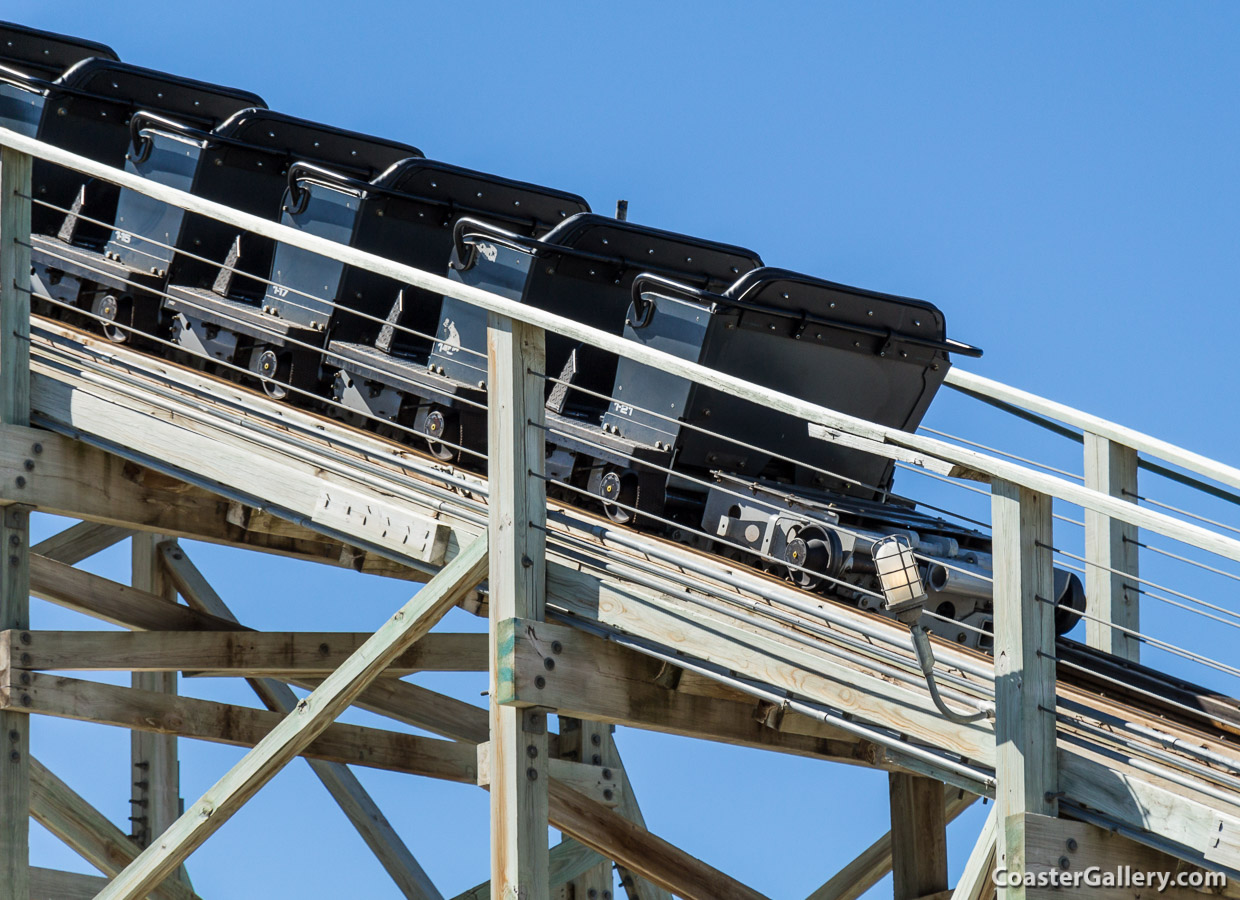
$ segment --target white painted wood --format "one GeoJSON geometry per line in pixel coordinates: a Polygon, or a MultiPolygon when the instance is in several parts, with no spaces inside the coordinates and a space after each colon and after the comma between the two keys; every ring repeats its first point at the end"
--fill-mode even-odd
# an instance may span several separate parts
{"type": "MultiPolygon", "coordinates": [[[[31,157],[8,148],[0,149],[0,424],[26,426],[30,416],[29,328],[30,324],[30,229],[31,157]]],[[[25,897],[29,890],[29,718],[5,710],[0,713],[0,885],[6,886],[17,897],[25,897]]],[[[12,505],[0,511],[0,628],[29,628],[29,508],[12,505]]],[[[35,475],[32,452],[21,467],[6,472],[3,480],[16,498],[35,475]]]]}
{"type": "MultiPolygon", "coordinates": [[[[347,765],[321,760],[307,759],[307,763],[408,900],[441,900],[443,896],[373,799],[347,765]]],[[[236,621],[235,615],[176,541],[164,541],[159,546],[161,557],[180,593],[191,607],[218,617],[236,621]]],[[[287,685],[270,678],[249,679],[250,686],[269,709],[287,715],[295,709],[298,698],[287,685]]]]}
{"type": "Polygon", "coordinates": [[[488,322],[488,463],[490,556],[489,585],[491,784],[491,881],[495,895],[503,900],[543,897],[549,893],[548,851],[549,779],[546,711],[502,705],[499,701],[500,665],[499,623],[515,617],[542,620],[546,601],[545,483],[537,476],[543,472],[544,432],[528,423],[542,423],[545,382],[536,375],[545,369],[544,332],[525,324],[491,315],[488,322]]]}
{"type": "Polygon", "coordinates": [[[423,635],[483,577],[487,563],[486,540],[482,537],[469,546],[375,632],[375,636],[324,682],[194,804],[150,847],[143,851],[99,896],[98,900],[135,900],[163,880],[275,774],[326,728],[396,655],[423,635]]]}
{"type": "MultiPolygon", "coordinates": [[[[992,487],[992,549],[994,561],[994,604],[996,817],[1001,824],[1027,812],[1053,816],[1057,813],[1056,704],[1054,653],[1052,538],[1052,499],[1007,482],[996,482],[992,487]]],[[[999,859],[1008,862],[1001,836],[999,859]]],[[[1006,844],[1009,853],[1014,852],[1011,843],[1006,844]]]]}
{"type": "Polygon", "coordinates": [[[821,436],[830,440],[834,430],[844,433],[849,447],[863,447],[884,458],[904,459],[909,449],[921,452],[935,469],[944,461],[968,472],[1005,480],[1109,515],[1240,562],[1240,541],[1089,489],[1062,478],[943,441],[876,424],[779,393],[515,301],[366,253],[143,179],[1,128],[0,143],[237,227],[440,294],[459,299],[506,318],[569,337],[733,395],[806,420],[809,425],[822,426],[821,436]]]}
{"type": "Polygon", "coordinates": [[[1236,488],[1240,488],[1240,470],[1168,442],[1026,391],[953,367],[946,376],[946,384],[1018,407],[1062,422],[1129,448],[1175,465],[1208,479],[1236,488]]]}
{"type": "MultiPolygon", "coordinates": [[[[1130,576],[1139,576],[1138,528],[1087,508],[1084,512],[1085,534],[1085,578],[1087,614],[1091,617],[1086,620],[1086,644],[1133,662],[1139,662],[1140,643],[1134,636],[1110,626],[1115,625],[1133,632],[1140,632],[1140,596],[1137,592],[1138,583],[1130,576]]],[[[1137,450],[1087,431],[1084,436],[1084,479],[1087,487],[1118,497],[1136,496],[1138,484],[1137,450]]]]}
{"type": "Polygon", "coordinates": [[[995,860],[996,824],[996,808],[992,807],[986,819],[981,832],[970,854],[952,895],[952,900],[979,900],[987,890],[987,882],[995,860]]]}

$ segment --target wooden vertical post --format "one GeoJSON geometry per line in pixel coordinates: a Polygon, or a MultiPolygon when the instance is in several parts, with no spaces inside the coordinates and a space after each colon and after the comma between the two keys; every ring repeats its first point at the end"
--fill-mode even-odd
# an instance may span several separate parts
{"type": "MultiPolygon", "coordinates": [[[[29,332],[30,288],[31,157],[4,147],[0,152],[0,424],[28,426],[30,414],[29,332]]],[[[26,897],[29,892],[29,805],[30,801],[29,762],[29,715],[5,710],[0,713],[0,886],[14,897],[26,897]]],[[[0,512],[0,629],[29,629],[29,509],[11,504],[0,512]]],[[[37,474],[34,447],[23,470],[8,473],[18,490],[37,474]]]]}
{"type": "Polygon", "coordinates": [[[497,703],[500,648],[497,643],[498,623],[516,617],[540,620],[544,617],[546,492],[543,480],[545,438],[539,426],[543,422],[545,338],[542,330],[492,314],[488,317],[489,409],[488,422],[489,564],[490,704],[491,775],[490,782],[492,896],[504,900],[532,900],[549,896],[548,853],[548,751],[546,710],[505,707],[497,703]]]}
{"type": "MultiPolygon", "coordinates": [[[[1085,531],[1085,558],[1098,565],[1085,564],[1087,601],[1086,639],[1087,645],[1135,662],[1139,661],[1139,642],[1130,635],[1111,627],[1117,625],[1134,632],[1139,630],[1139,598],[1136,581],[1119,573],[1135,576],[1139,574],[1138,528],[1087,508],[1084,513],[1085,531]]],[[[1124,499],[1136,495],[1138,478],[1137,451],[1106,438],[1086,432],[1084,436],[1084,486],[1124,499]]]]}
{"type": "MultiPolygon", "coordinates": [[[[619,767],[619,756],[610,735],[610,725],[593,721],[559,717],[561,757],[589,764],[619,767]]],[[[611,900],[614,886],[614,878],[611,862],[604,860],[586,872],[566,883],[562,888],[564,900],[611,900]]]]}
{"type": "MultiPolygon", "coordinates": [[[[181,814],[177,739],[175,735],[132,731],[131,738],[133,836],[140,846],[147,847],[154,836],[162,834],[181,814]]],[[[175,604],[176,592],[162,565],[158,546],[164,538],[158,534],[140,533],[132,537],[132,586],[164,598],[175,604]]],[[[177,691],[177,672],[135,672],[130,676],[133,688],[175,695],[177,691]]]]}
{"type": "Polygon", "coordinates": [[[948,880],[945,807],[943,802],[944,788],[942,783],[930,778],[897,772],[889,774],[889,780],[894,900],[913,900],[947,890],[948,880]]]}
{"type": "MultiPolygon", "coordinates": [[[[1052,498],[1001,480],[992,484],[992,542],[994,577],[996,720],[996,817],[998,826],[997,855],[1010,871],[1024,871],[1023,815],[1029,813],[1053,816],[1057,814],[1056,718],[1052,544],[1052,498]]],[[[1023,889],[1013,889],[1008,896],[1023,896],[1023,889]]]]}

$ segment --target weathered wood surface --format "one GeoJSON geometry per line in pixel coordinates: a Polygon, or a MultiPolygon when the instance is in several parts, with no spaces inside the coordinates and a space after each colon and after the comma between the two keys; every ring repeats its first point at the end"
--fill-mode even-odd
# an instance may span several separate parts
{"type": "MultiPolygon", "coordinates": [[[[206,676],[240,676],[323,677],[333,671],[368,639],[370,634],[346,632],[171,632],[167,631],[117,632],[25,632],[29,637],[20,639],[17,631],[7,634],[8,641],[20,643],[21,667],[36,670],[167,672],[184,671],[206,676]]],[[[461,633],[431,633],[401,654],[383,676],[400,677],[422,671],[486,671],[486,635],[461,633]]]]}
{"type": "Polygon", "coordinates": [[[997,828],[995,807],[992,806],[987,816],[980,834],[972,849],[952,895],[952,900],[989,900],[995,896],[996,892],[992,877],[995,865],[997,828]]]}
{"type": "Polygon", "coordinates": [[[889,777],[889,786],[894,900],[914,900],[946,890],[948,886],[946,824],[942,784],[927,778],[904,773],[891,773],[889,777]]]}
{"type": "Polygon", "coordinates": [[[536,427],[543,417],[545,356],[543,331],[493,316],[488,319],[488,415],[487,420],[489,485],[488,528],[491,550],[488,581],[490,658],[489,674],[491,883],[499,898],[544,897],[549,893],[548,850],[548,710],[522,709],[500,704],[499,687],[503,679],[502,622],[515,617],[543,620],[546,597],[546,483],[537,477],[544,468],[544,433],[536,427]]]}
{"type": "Polygon", "coordinates": [[[1181,900],[1199,900],[1203,895],[1240,896],[1240,885],[1223,883],[1197,890],[1188,883],[1198,877],[1204,878],[1204,872],[1177,859],[1116,834],[1089,824],[1031,814],[1019,816],[1018,830],[1022,832],[1026,853],[1023,872],[1037,877],[1082,878],[1080,884],[1070,883],[1058,888],[1048,885],[1026,890],[1026,896],[1035,900],[1057,900],[1066,896],[1086,896],[1103,900],[1143,900],[1152,896],[1181,900]],[[1102,881],[1092,884],[1084,880],[1094,866],[1096,877],[1137,874],[1143,878],[1149,872],[1155,881],[1124,887],[1102,881]],[[1181,877],[1186,880],[1184,884],[1176,884],[1181,877]]]}
{"type": "Polygon", "coordinates": [[[63,564],[74,565],[131,536],[133,532],[119,526],[82,521],[47,538],[32,547],[31,552],[63,564]]]}
{"type": "MultiPolygon", "coordinates": [[[[1139,574],[1138,528],[1088,508],[1084,512],[1085,534],[1084,556],[1091,562],[1085,564],[1086,611],[1092,617],[1086,620],[1086,643],[1090,646],[1135,662],[1140,660],[1140,641],[1111,625],[1135,632],[1140,630],[1140,598],[1137,592],[1138,583],[1131,578],[1139,574]]],[[[1138,496],[1138,451],[1087,431],[1084,436],[1084,477],[1086,486],[1122,498],[1138,496]]]]}
{"type": "MultiPolygon", "coordinates": [[[[1051,550],[1053,543],[1051,498],[1005,482],[992,485],[992,549],[994,556],[994,644],[995,662],[996,820],[1000,825],[1025,812],[1056,815],[1058,786],[1055,671],[1054,584],[1051,550]]],[[[1010,865],[1024,854],[1017,835],[1008,832],[1006,842],[1002,830],[997,843],[997,866],[1010,865]]],[[[1023,897],[1021,886],[1008,891],[1011,900],[1023,897]]]]}
{"type": "MultiPolygon", "coordinates": [[[[179,736],[239,746],[256,746],[287,717],[272,711],[69,678],[53,674],[27,672],[3,686],[4,701],[9,709],[116,726],[147,733],[179,736]]],[[[333,723],[301,750],[310,757],[466,783],[476,783],[476,752],[462,743],[349,724],[333,723]]]]}
{"type": "MultiPolygon", "coordinates": [[[[549,885],[554,890],[575,878],[606,861],[598,853],[571,839],[566,839],[550,849],[549,856],[549,885]]],[[[491,900],[491,882],[487,880],[455,896],[451,900],[491,900]]]]}
{"type": "MultiPolygon", "coordinates": [[[[444,900],[441,893],[393,827],[378,805],[346,765],[317,759],[307,759],[308,764],[407,900],[444,900]]],[[[201,612],[235,621],[233,613],[176,541],[165,541],[159,548],[165,567],[187,604],[201,612]]],[[[286,716],[296,708],[299,699],[286,684],[269,678],[248,679],[249,684],[268,709],[286,716]]],[[[429,640],[432,635],[426,635],[415,647],[429,640]]]]}
{"type": "MultiPolygon", "coordinates": [[[[619,806],[623,791],[622,782],[619,778],[621,771],[601,765],[594,765],[557,757],[549,758],[547,765],[548,776],[561,782],[595,802],[612,809],[619,806]]],[[[491,744],[487,742],[477,745],[477,783],[480,787],[489,788],[492,769],[491,744]]]]}
{"type": "MultiPolygon", "coordinates": [[[[31,759],[31,789],[29,815],[82,856],[88,862],[107,876],[115,876],[138,855],[139,847],[107,818],[35,759],[31,759]]],[[[172,879],[149,892],[152,900],[197,900],[196,895],[184,884],[172,879]]]]}
{"type": "MultiPolygon", "coordinates": [[[[893,833],[888,831],[809,896],[806,900],[856,900],[893,870],[893,833]]],[[[946,822],[950,823],[974,803],[978,797],[949,786],[943,790],[944,817],[946,822]]]]}
{"type": "MultiPolygon", "coordinates": [[[[0,150],[0,426],[20,428],[30,423],[30,270],[31,158],[6,147],[0,150]]],[[[7,886],[17,898],[25,897],[29,890],[29,766],[30,746],[29,721],[11,712],[0,712],[0,869],[0,885],[7,886]]],[[[0,628],[26,628],[30,625],[29,507],[13,506],[0,510],[0,628]]],[[[11,467],[5,467],[0,481],[16,496],[37,479],[36,447],[27,443],[21,460],[11,467]]]]}
{"type": "Polygon", "coordinates": [[[163,880],[275,774],[316,739],[368,684],[397,656],[431,629],[466,593],[476,587],[486,571],[488,553],[485,539],[476,539],[373,634],[372,638],[261,740],[162,835],[158,844],[146,849],[100,895],[98,900],[135,900],[163,880]]]}
{"type": "MultiPolygon", "coordinates": [[[[863,741],[842,739],[836,729],[806,717],[788,714],[774,728],[758,719],[756,700],[745,702],[666,688],[657,679],[663,670],[663,663],[565,625],[514,619],[502,625],[501,645],[512,648],[511,662],[501,667],[505,677],[499,687],[501,702],[525,706],[545,706],[557,709],[561,715],[821,758],[843,760],[862,765],[883,765],[883,755],[878,747],[863,741]],[[548,670],[545,659],[550,658],[555,666],[548,670]]],[[[742,695],[733,690],[722,693],[732,699],[742,695]]]]}
{"type": "Polygon", "coordinates": [[[92,900],[107,882],[106,878],[38,867],[30,867],[30,900],[92,900]]]}

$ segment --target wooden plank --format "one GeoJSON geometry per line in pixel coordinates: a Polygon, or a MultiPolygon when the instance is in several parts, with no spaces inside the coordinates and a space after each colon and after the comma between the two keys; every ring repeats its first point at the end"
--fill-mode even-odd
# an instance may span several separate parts
{"type": "MultiPolygon", "coordinates": [[[[136,857],[139,850],[132,840],[95,808],[35,759],[31,759],[31,790],[29,815],[79,854],[88,862],[107,876],[114,876],[136,857]]],[[[156,900],[197,900],[196,895],[185,885],[172,878],[149,893],[156,900]]]]}
{"type": "Polygon", "coordinates": [[[603,855],[648,878],[684,900],[764,900],[763,895],[681,850],[638,825],[561,784],[553,782],[549,786],[550,820],[555,827],[603,855]]]}
{"type": "MultiPolygon", "coordinates": [[[[30,632],[21,642],[21,667],[34,670],[165,672],[188,671],[197,675],[234,676],[325,677],[361,646],[370,635],[358,632],[181,632],[159,631],[133,632],[30,632]]],[[[463,633],[431,633],[399,656],[392,666],[382,673],[385,677],[401,677],[423,671],[486,671],[486,635],[463,633]]],[[[17,641],[16,632],[8,640],[17,641]]]]}
{"type": "Polygon", "coordinates": [[[30,900],[91,900],[106,883],[107,879],[101,877],[37,867],[30,867],[30,900]]]}
{"type": "MultiPolygon", "coordinates": [[[[549,759],[547,765],[548,775],[603,806],[614,808],[619,805],[622,792],[621,770],[601,765],[584,763],[556,756],[549,759]]],[[[491,758],[491,743],[485,742],[477,746],[478,774],[477,782],[480,787],[489,788],[493,766],[491,758]]]]}
{"type": "MultiPolygon", "coordinates": [[[[572,839],[565,839],[550,849],[549,884],[553,890],[560,887],[582,873],[606,860],[596,852],[572,839]]],[[[488,880],[455,896],[451,900],[491,900],[490,880],[488,880]]]]}
{"type": "Polygon", "coordinates": [[[549,591],[559,606],[588,620],[593,618],[619,631],[653,641],[659,645],[691,650],[694,656],[719,665],[758,682],[817,701],[861,720],[897,730],[984,765],[994,763],[994,746],[991,727],[985,720],[964,726],[947,721],[934,708],[925,694],[875,676],[872,670],[848,664],[811,649],[789,637],[746,626],[733,617],[681,599],[632,585],[621,585],[553,565],[548,574],[549,591]]]}
{"type": "MultiPolygon", "coordinates": [[[[1056,709],[1054,651],[1052,540],[1052,499],[1005,481],[992,485],[992,549],[994,561],[994,651],[995,659],[996,821],[1003,824],[1025,811],[1054,816],[1057,810],[1056,709]]],[[[1000,834],[997,866],[1016,865],[1024,852],[1017,833],[1008,832],[1006,840],[1000,834]]],[[[1013,900],[1022,896],[1020,887],[1008,891],[1013,900]]]]}
{"type": "MultiPolygon", "coordinates": [[[[606,767],[624,777],[618,753],[611,738],[611,725],[573,718],[559,713],[558,717],[560,736],[560,759],[574,762],[606,767]]],[[[616,877],[613,873],[613,863],[609,860],[603,860],[566,883],[568,896],[574,898],[581,897],[608,898],[614,889],[616,877]]],[[[642,895],[639,887],[636,894],[642,895]]]]}
{"type": "Polygon", "coordinates": [[[310,745],[392,659],[422,636],[470,590],[475,588],[486,572],[488,554],[485,538],[480,538],[464,550],[383,625],[366,644],[274,728],[173,824],[157,845],[146,849],[100,894],[98,900],[136,900],[167,876],[289,761],[310,745]]]}
{"type": "Polygon", "coordinates": [[[1240,489],[1240,470],[1165,441],[1051,400],[960,369],[954,365],[947,374],[945,383],[960,390],[996,400],[1066,423],[1120,445],[1160,459],[1214,481],[1240,489]]]}
{"type": "Polygon", "coordinates": [[[238,631],[241,627],[233,623],[171,603],[154,593],[118,583],[79,569],[37,555],[30,558],[31,591],[37,597],[124,627],[148,630],[204,631],[238,631]]]}
{"type": "MultiPolygon", "coordinates": [[[[6,147],[0,150],[0,425],[19,427],[28,425],[30,415],[30,232],[31,158],[6,147]]],[[[29,890],[29,722],[16,713],[0,712],[0,829],[0,885],[5,885],[17,897],[25,897],[29,890]]],[[[30,623],[29,507],[10,507],[0,511],[0,628],[28,628],[30,623]]],[[[13,494],[19,494],[37,477],[33,454],[28,452],[14,467],[4,469],[5,477],[0,479],[13,494]]]]}
{"type": "MultiPolygon", "coordinates": [[[[1140,596],[1137,592],[1138,584],[1131,576],[1139,575],[1138,528],[1093,510],[1086,509],[1084,513],[1085,533],[1085,566],[1086,611],[1091,618],[1086,620],[1086,644],[1133,662],[1139,662],[1140,642],[1112,625],[1135,632],[1139,631],[1140,596]]],[[[1086,486],[1120,498],[1137,496],[1138,483],[1137,450],[1087,431],[1084,436],[1084,477],[1086,486]]]]}
{"type": "MultiPolygon", "coordinates": [[[[136,729],[131,732],[131,814],[136,842],[145,847],[172,824],[180,814],[179,767],[176,734],[156,733],[136,729]]],[[[133,590],[152,594],[167,606],[178,609],[175,590],[165,575],[156,548],[161,538],[158,534],[142,533],[132,539],[131,564],[133,590]]],[[[173,671],[134,671],[130,677],[133,689],[162,694],[171,699],[177,695],[177,672],[173,671]]],[[[182,869],[181,879],[186,880],[182,869]]]]}
{"type": "Polygon", "coordinates": [[[543,421],[545,350],[543,331],[491,315],[488,320],[488,525],[491,547],[489,574],[489,635],[491,652],[489,704],[491,759],[490,796],[491,884],[501,898],[544,897],[549,892],[548,853],[548,751],[546,711],[501,705],[503,648],[499,624],[514,617],[543,620],[546,594],[545,543],[546,503],[545,483],[536,476],[543,472],[545,437],[536,426],[543,421]]]}
{"type": "MultiPolygon", "coordinates": [[[[307,758],[307,763],[404,895],[409,900],[442,900],[442,894],[396,832],[377,804],[348,767],[344,764],[307,758]]],[[[167,571],[188,604],[199,611],[234,621],[236,617],[176,541],[165,541],[158,546],[167,571]]],[[[268,709],[286,716],[295,709],[298,699],[288,686],[273,679],[249,679],[250,685],[268,709]]],[[[425,635],[415,648],[434,636],[425,635]]]]}
{"type": "MultiPolygon", "coordinates": [[[[36,713],[127,728],[154,734],[175,735],[237,746],[255,747],[287,718],[282,714],[266,710],[75,679],[43,673],[22,673],[20,682],[4,683],[2,696],[7,707],[25,713],[36,713]]],[[[349,724],[332,723],[300,751],[310,757],[465,783],[477,783],[476,750],[465,744],[349,724]]]]}
{"type": "Polygon", "coordinates": [[[952,900],[984,900],[986,896],[994,897],[994,888],[992,877],[995,863],[997,827],[996,822],[996,811],[993,806],[988,814],[980,834],[969,856],[952,896],[952,900]]]}
{"type": "MultiPolygon", "coordinates": [[[[857,900],[893,870],[893,833],[888,831],[809,896],[806,900],[857,900]]],[[[943,792],[944,815],[947,823],[953,821],[979,798],[975,795],[969,794],[953,787],[946,787],[943,792]]]]}
{"type": "Polygon", "coordinates": [[[1199,900],[1205,893],[1240,897],[1240,885],[1228,885],[1225,876],[1209,873],[1217,881],[1205,883],[1206,871],[1106,830],[1084,823],[1029,814],[1021,816],[1027,856],[1022,874],[1031,875],[1040,882],[1025,894],[1034,900],[1053,900],[1067,896],[1087,896],[1101,900],[1142,900],[1151,896],[1166,897],[1172,900],[1199,900]],[[1127,880],[1141,880],[1126,886],[1108,883],[1103,877],[1108,874],[1127,880]],[[1201,891],[1189,885],[1199,878],[1201,891]]]}
{"type": "MultiPolygon", "coordinates": [[[[838,731],[807,717],[787,713],[775,728],[755,717],[756,702],[716,699],[711,696],[668,690],[655,680],[663,667],[660,662],[569,626],[515,619],[502,625],[501,645],[512,648],[500,670],[505,674],[498,691],[502,703],[553,707],[562,715],[735,744],[866,765],[884,765],[882,750],[867,742],[840,739],[838,731]],[[547,669],[545,659],[550,657],[555,668],[547,669]]],[[[744,696],[732,690],[725,696],[744,696]]]]}
{"type": "MultiPolygon", "coordinates": [[[[39,478],[29,480],[23,488],[8,486],[0,494],[10,501],[27,502],[43,511],[125,529],[156,532],[355,569],[373,566],[369,555],[302,527],[298,537],[247,530],[244,513],[220,496],[90,446],[47,431],[7,425],[0,428],[0,470],[23,470],[27,458],[36,461],[39,478]]],[[[382,574],[422,581],[426,576],[416,569],[391,565],[382,574]]]]}
{"type": "Polygon", "coordinates": [[[895,900],[915,900],[947,889],[948,880],[947,861],[946,823],[941,783],[925,777],[904,773],[890,773],[889,786],[894,894],[895,900]]]}
{"type": "Polygon", "coordinates": [[[75,565],[130,536],[133,532],[122,527],[100,523],[82,521],[45,539],[32,547],[31,552],[67,565],[75,565]]]}

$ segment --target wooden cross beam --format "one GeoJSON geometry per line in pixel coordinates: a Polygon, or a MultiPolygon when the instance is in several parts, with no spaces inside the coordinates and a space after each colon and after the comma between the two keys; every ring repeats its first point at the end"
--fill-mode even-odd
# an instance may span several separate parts
{"type": "MultiPolygon", "coordinates": [[[[308,758],[308,764],[401,891],[408,900],[442,900],[442,895],[359,780],[345,764],[308,758]]],[[[159,548],[166,571],[187,603],[196,610],[235,622],[235,616],[176,541],[165,541],[159,548]]],[[[295,709],[299,699],[287,685],[270,678],[252,678],[247,681],[263,703],[272,711],[287,715],[295,709]]],[[[420,646],[434,635],[426,635],[414,647],[420,646]]]]}
{"type": "Polygon", "coordinates": [[[175,822],[155,844],[145,850],[98,896],[98,900],[136,900],[169,875],[191,852],[199,846],[286,764],[315,739],[389,663],[424,634],[485,576],[488,558],[486,538],[479,538],[467,547],[409,601],[375,632],[374,636],[306,698],[175,822]]]}
{"type": "Polygon", "coordinates": [[[31,552],[68,565],[74,565],[129,537],[134,532],[120,526],[82,521],[47,538],[32,547],[31,552]]]}

